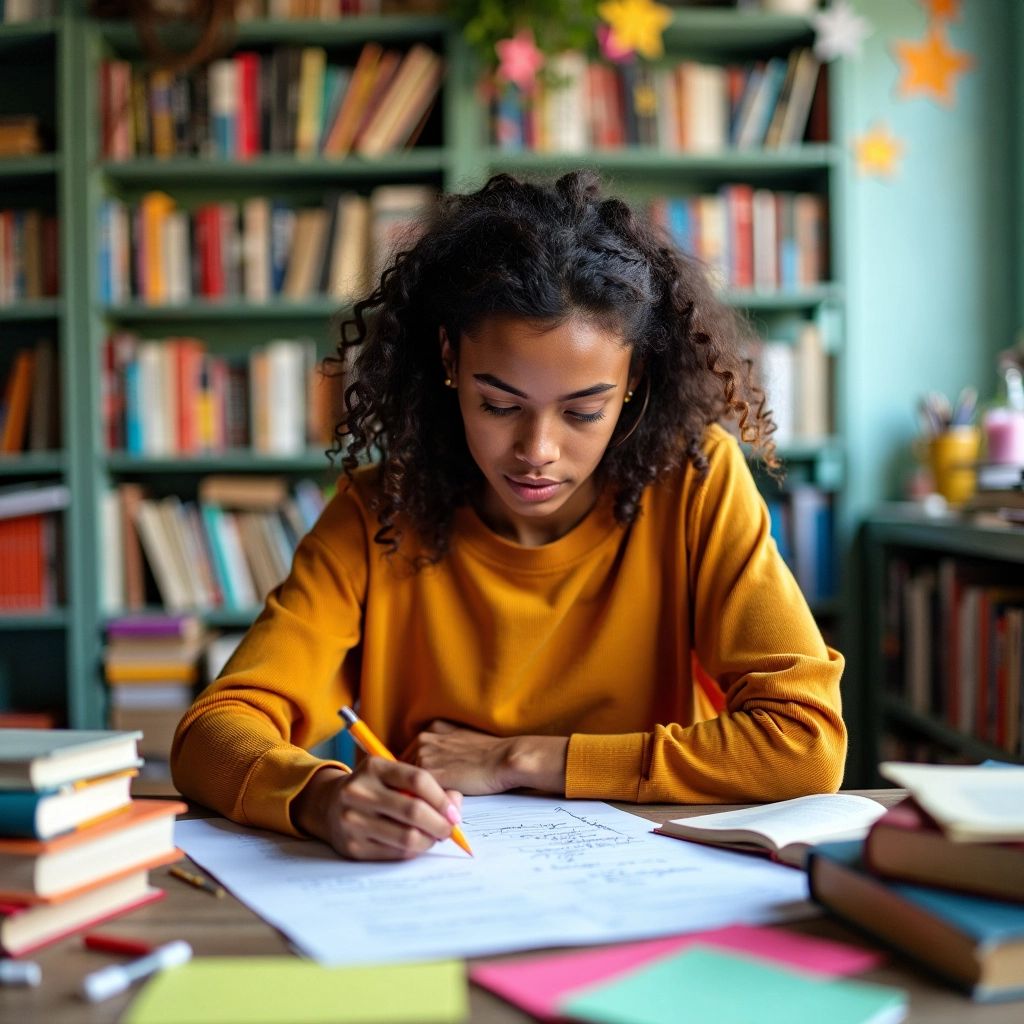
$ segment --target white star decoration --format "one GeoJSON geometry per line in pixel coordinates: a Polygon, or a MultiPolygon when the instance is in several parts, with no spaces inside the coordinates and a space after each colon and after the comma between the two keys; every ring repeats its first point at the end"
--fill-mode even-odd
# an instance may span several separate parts
{"type": "Polygon", "coordinates": [[[829,62],[841,56],[851,57],[859,56],[862,42],[874,31],[869,22],[855,13],[847,0],[836,0],[829,8],[813,16],[811,20],[816,31],[814,53],[822,62],[829,62]]]}

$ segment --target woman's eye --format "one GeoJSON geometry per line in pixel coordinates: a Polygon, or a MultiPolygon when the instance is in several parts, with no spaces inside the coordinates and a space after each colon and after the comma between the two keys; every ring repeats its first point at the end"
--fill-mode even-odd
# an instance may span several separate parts
{"type": "Polygon", "coordinates": [[[603,411],[599,411],[592,413],[585,413],[569,410],[567,414],[579,422],[592,423],[604,419],[605,415],[603,411]]]}
{"type": "Polygon", "coordinates": [[[493,405],[485,401],[481,402],[481,409],[492,415],[500,417],[510,415],[517,411],[518,407],[514,406],[503,407],[493,405]]]}

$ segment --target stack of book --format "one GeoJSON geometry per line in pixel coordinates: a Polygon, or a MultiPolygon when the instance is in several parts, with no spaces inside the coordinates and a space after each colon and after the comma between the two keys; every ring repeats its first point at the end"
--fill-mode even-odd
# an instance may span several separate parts
{"type": "Polygon", "coordinates": [[[140,733],[100,731],[0,729],[0,950],[8,956],[18,956],[162,897],[163,891],[149,884],[148,870],[181,858],[173,842],[174,816],[187,808],[178,802],[131,800],[130,783],[140,763],[137,746],[140,733]]]}
{"type": "Polygon", "coordinates": [[[1011,765],[949,766],[883,763],[882,774],[911,793],[873,825],[865,841],[827,844],[811,852],[809,872],[812,897],[835,915],[889,944],[981,1001],[1024,998],[1024,767],[1011,765]]]}
{"type": "Polygon", "coordinates": [[[177,724],[192,702],[200,675],[200,663],[208,638],[200,619],[187,615],[146,615],[114,618],[108,625],[104,662],[105,677],[110,689],[109,724],[113,729],[142,733],[138,751],[145,757],[142,782],[146,793],[174,791],[170,776],[169,753],[177,724]]]}

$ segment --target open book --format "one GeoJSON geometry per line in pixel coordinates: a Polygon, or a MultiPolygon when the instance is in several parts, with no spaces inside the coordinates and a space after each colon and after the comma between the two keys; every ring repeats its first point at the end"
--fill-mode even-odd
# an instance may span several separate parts
{"type": "Polygon", "coordinates": [[[885,811],[885,806],[869,798],[848,794],[821,794],[747,808],[667,821],[654,831],[659,834],[737,850],[769,854],[773,859],[802,868],[807,851],[817,843],[860,839],[865,837],[870,827],[885,811]]]}

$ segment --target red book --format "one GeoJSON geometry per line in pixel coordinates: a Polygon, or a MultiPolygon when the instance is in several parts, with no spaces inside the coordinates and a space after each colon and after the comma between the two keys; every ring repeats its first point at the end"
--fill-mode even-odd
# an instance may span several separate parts
{"type": "Polygon", "coordinates": [[[261,151],[260,126],[261,107],[260,86],[260,58],[257,53],[247,51],[236,53],[234,58],[237,70],[238,96],[238,157],[245,159],[258,155],[261,151]]]}
{"type": "Polygon", "coordinates": [[[195,215],[196,243],[200,266],[200,290],[203,297],[214,298],[223,296],[225,292],[225,283],[223,270],[221,220],[219,207],[215,204],[209,204],[198,208],[195,215]]]}
{"type": "Polygon", "coordinates": [[[728,248],[729,256],[729,286],[736,289],[748,289],[753,287],[754,280],[753,269],[753,187],[746,184],[726,185],[723,190],[727,205],[729,230],[728,248]]]}

